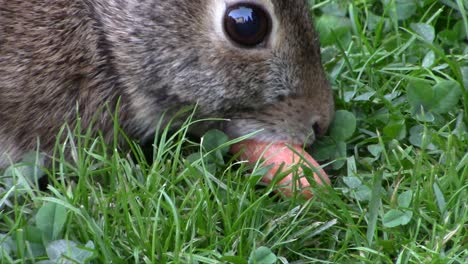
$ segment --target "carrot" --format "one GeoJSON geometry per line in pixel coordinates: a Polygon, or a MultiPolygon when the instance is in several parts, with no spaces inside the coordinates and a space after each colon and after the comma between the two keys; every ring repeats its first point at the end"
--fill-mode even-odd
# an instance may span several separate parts
{"type": "MultiPolygon", "coordinates": [[[[292,145],[289,147],[284,143],[276,143],[262,142],[254,140],[246,140],[236,144],[231,147],[231,152],[236,153],[240,152],[240,158],[246,160],[250,163],[255,163],[260,159],[265,160],[265,165],[269,165],[273,164],[272,168],[266,173],[262,179],[263,182],[270,183],[279,169],[283,164],[283,170],[287,170],[293,165],[300,163],[308,164],[295,152],[300,153],[308,162],[314,166],[316,170],[320,173],[322,178],[318,175],[314,172],[314,178],[317,183],[323,185],[322,179],[325,180],[325,184],[331,184],[327,174],[320,167],[319,163],[310,155],[302,149],[301,145],[292,145]]],[[[313,197],[310,188],[310,184],[307,179],[301,175],[303,169],[299,167],[298,171],[300,176],[296,183],[293,182],[293,176],[291,173],[279,181],[280,188],[279,189],[284,195],[289,197],[293,195],[293,190],[296,189],[300,191],[304,197],[309,198],[313,197]],[[296,188],[293,187],[295,183],[296,188]]]]}

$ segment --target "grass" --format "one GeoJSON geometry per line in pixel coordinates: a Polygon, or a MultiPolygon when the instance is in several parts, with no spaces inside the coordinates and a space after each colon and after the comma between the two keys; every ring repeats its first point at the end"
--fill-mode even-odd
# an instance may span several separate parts
{"type": "Polygon", "coordinates": [[[100,138],[64,129],[68,141],[57,147],[56,160],[48,170],[36,169],[42,157],[33,153],[22,162],[3,171],[0,189],[0,259],[5,263],[320,263],[466,263],[468,259],[467,235],[467,186],[468,164],[466,124],[468,75],[467,0],[383,1],[311,1],[321,36],[323,60],[335,93],[337,109],[336,119],[328,135],[315,144],[312,150],[314,157],[322,160],[332,178],[333,188],[316,188],[315,198],[306,200],[296,197],[285,199],[274,192],[275,186],[258,186],[264,168],[250,168],[225,154],[228,143],[222,134],[212,131],[203,137],[201,145],[186,137],[191,119],[175,134],[164,130],[156,137],[148,160],[139,146],[133,143],[129,153],[104,144],[100,138]],[[45,174],[50,181],[46,191],[39,191],[39,177],[45,174]],[[72,160],[66,161],[61,153],[65,147],[74,150],[72,160]]]}

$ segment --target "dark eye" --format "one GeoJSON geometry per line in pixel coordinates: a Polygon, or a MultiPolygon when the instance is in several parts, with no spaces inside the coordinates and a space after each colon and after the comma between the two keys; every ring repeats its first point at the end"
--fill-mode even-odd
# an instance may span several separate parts
{"type": "Polygon", "coordinates": [[[264,42],[271,30],[271,19],[267,12],[262,8],[256,5],[247,3],[236,4],[228,8],[224,16],[224,28],[226,33],[232,41],[240,45],[248,47],[253,47],[263,42],[264,42]]]}

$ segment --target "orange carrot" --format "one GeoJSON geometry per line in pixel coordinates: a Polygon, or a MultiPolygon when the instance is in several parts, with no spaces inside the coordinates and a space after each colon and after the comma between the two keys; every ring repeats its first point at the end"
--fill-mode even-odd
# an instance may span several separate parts
{"type": "MultiPolygon", "coordinates": [[[[316,173],[313,175],[316,182],[322,185],[323,184],[322,180],[324,179],[326,184],[331,184],[327,174],[321,169],[319,164],[315,159],[302,149],[301,145],[292,145],[290,149],[285,143],[277,143],[261,142],[253,140],[246,140],[236,144],[231,147],[231,152],[236,153],[240,152],[240,158],[246,160],[250,163],[255,163],[260,159],[265,160],[265,165],[269,165],[273,164],[272,168],[270,169],[262,179],[263,182],[268,183],[272,181],[274,176],[283,163],[283,170],[287,170],[293,165],[300,163],[308,164],[298,155],[292,149],[301,154],[308,162],[314,166],[317,171],[321,174],[322,179],[316,173]]],[[[297,182],[293,183],[293,176],[291,173],[279,181],[280,186],[279,190],[285,195],[289,197],[293,195],[294,185],[295,184],[297,189],[307,198],[311,198],[312,194],[308,180],[302,175],[302,168],[298,168],[299,176],[300,176],[297,182]]]]}

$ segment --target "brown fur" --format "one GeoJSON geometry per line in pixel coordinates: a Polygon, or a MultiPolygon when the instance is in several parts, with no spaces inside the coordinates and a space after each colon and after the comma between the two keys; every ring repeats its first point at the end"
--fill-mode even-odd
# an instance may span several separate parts
{"type": "MultiPolygon", "coordinates": [[[[277,28],[273,42],[255,49],[245,49],[234,45],[214,30],[218,22],[212,7],[221,0],[0,0],[0,166],[7,164],[10,159],[14,161],[27,151],[36,148],[36,139],[40,140],[42,150],[49,152],[59,129],[66,121],[73,126],[77,117],[76,108],[84,124],[88,124],[93,116],[105,102],[115,105],[117,99],[121,97],[120,122],[127,133],[136,138],[146,138],[153,133],[155,125],[165,110],[198,103],[202,116],[230,118],[222,127],[232,138],[264,128],[258,140],[304,143],[315,125],[322,132],[327,129],[333,110],[332,96],[320,62],[319,45],[311,24],[306,1],[274,0],[252,1],[272,5],[277,28]]],[[[111,131],[112,121],[104,114],[97,125],[105,134],[111,131]]]]}

